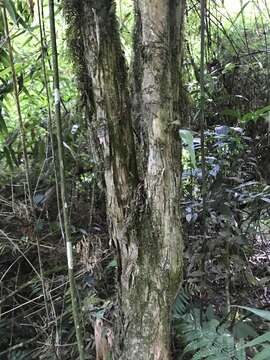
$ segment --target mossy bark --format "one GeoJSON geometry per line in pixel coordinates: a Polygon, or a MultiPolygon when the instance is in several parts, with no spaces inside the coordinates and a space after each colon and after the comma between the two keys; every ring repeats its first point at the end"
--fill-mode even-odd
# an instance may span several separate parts
{"type": "Polygon", "coordinates": [[[180,85],[181,49],[183,26],[184,0],[134,0],[136,22],[134,35],[133,86],[130,96],[126,64],[121,47],[114,2],[110,0],[86,1],[66,1],[69,23],[74,26],[76,35],[75,44],[79,49],[79,56],[81,67],[80,78],[85,77],[89,82],[84,81],[84,93],[88,99],[94,136],[98,139],[104,165],[104,174],[106,186],[108,221],[110,225],[110,235],[118,252],[119,260],[119,304],[121,311],[119,315],[118,333],[116,337],[115,359],[128,360],[171,360],[170,347],[170,309],[181,281],[183,244],[182,240],[179,209],[180,199],[180,165],[181,153],[178,131],[181,122],[180,115],[180,85]],[[133,126],[139,131],[139,141],[135,141],[133,126]]]}

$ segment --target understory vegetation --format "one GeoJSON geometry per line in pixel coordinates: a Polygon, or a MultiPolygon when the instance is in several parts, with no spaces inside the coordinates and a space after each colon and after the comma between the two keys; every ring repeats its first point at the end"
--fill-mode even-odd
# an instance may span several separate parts
{"type": "MultiPolygon", "coordinates": [[[[182,144],[181,218],[185,245],[184,254],[184,278],[172,310],[172,359],[185,360],[270,359],[270,89],[270,4],[269,0],[233,1],[239,5],[235,10],[230,1],[210,1],[206,3],[204,29],[201,22],[202,10],[199,0],[187,0],[183,57],[182,101],[183,123],[179,132],[179,140],[182,144]],[[201,41],[203,37],[205,57],[201,57],[201,41]]],[[[72,312],[72,298],[67,270],[66,245],[63,240],[64,222],[61,202],[56,122],[54,107],[52,52],[47,1],[2,0],[0,20],[0,359],[20,360],[27,359],[78,359],[78,351],[72,312]]],[[[83,94],[79,94],[75,55],[70,50],[70,36],[75,37],[66,30],[62,2],[55,2],[57,38],[59,61],[62,126],[68,217],[72,242],[74,270],[86,359],[95,359],[95,347],[107,341],[104,352],[109,360],[108,345],[113,338],[113,326],[117,313],[117,252],[109,237],[109,225],[106,220],[106,203],[102,173],[105,165],[98,162],[93,150],[92,141],[83,94]],[[98,329],[101,340],[97,340],[98,329]]],[[[117,13],[123,50],[132,69],[132,30],[134,22],[132,0],[117,0],[117,13]]]]}

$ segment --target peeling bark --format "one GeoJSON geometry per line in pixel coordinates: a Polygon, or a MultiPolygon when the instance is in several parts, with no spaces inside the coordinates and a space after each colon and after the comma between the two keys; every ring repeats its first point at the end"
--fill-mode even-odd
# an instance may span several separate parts
{"type": "Polygon", "coordinates": [[[107,0],[72,2],[66,0],[67,5],[77,19],[75,23],[82,63],[87,76],[91,81],[91,90],[88,85],[84,90],[89,102],[93,102],[91,117],[92,126],[102,149],[107,200],[107,213],[111,237],[119,254],[119,302],[121,310],[119,317],[117,344],[115,348],[115,359],[126,360],[171,360],[170,347],[170,312],[173,301],[181,280],[183,247],[182,242],[179,207],[180,201],[180,147],[178,131],[181,122],[180,113],[180,79],[184,2],[180,0],[134,0],[136,22],[134,35],[133,86],[131,97],[129,90],[126,65],[121,47],[113,0],[107,0]],[[132,123],[138,129],[140,136],[139,146],[135,144],[132,123]]]}

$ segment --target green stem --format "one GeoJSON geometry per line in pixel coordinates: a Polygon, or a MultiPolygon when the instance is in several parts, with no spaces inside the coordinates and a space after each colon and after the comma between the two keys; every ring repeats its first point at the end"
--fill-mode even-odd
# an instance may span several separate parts
{"type": "Polygon", "coordinates": [[[201,158],[202,180],[202,186],[201,190],[202,194],[203,216],[203,231],[205,234],[205,230],[206,210],[206,171],[205,148],[205,137],[204,133],[205,127],[205,78],[204,74],[205,64],[205,0],[201,0],[201,43],[200,74],[200,129],[201,135],[200,133],[201,141],[201,158]]]}
{"type": "Polygon", "coordinates": [[[48,83],[47,71],[46,69],[45,54],[44,50],[46,46],[46,42],[44,30],[42,26],[44,22],[42,21],[43,17],[42,11],[42,4],[40,4],[40,0],[38,0],[37,3],[38,14],[39,24],[40,37],[42,66],[44,79],[44,84],[46,92],[47,105],[48,111],[48,127],[51,144],[53,162],[54,166],[54,172],[56,191],[56,195],[57,205],[60,227],[62,235],[64,239],[63,233],[64,235],[63,225],[60,206],[60,199],[59,186],[57,172],[57,163],[55,153],[55,146],[53,136],[53,124],[51,106],[50,99],[50,95],[48,83]]]}
{"type": "Polygon", "coordinates": [[[18,82],[14,62],[13,51],[11,42],[6,9],[5,4],[3,7],[3,14],[4,26],[6,34],[9,54],[9,59],[12,73],[13,81],[13,86],[15,99],[18,118],[21,138],[23,150],[23,156],[25,167],[25,174],[26,178],[28,195],[31,208],[33,212],[33,200],[31,187],[30,176],[29,164],[27,152],[26,140],[24,124],[22,118],[21,108],[20,106],[19,95],[18,82]]]}
{"type": "Polygon", "coordinates": [[[49,7],[50,29],[51,35],[52,57],[54,80],[55,113],[55,116],[57,131],[58,155],[59,159],[60,183],[63,213],[64,229],[67,251],[68,271],[71,295],[73,318],[75,327],[79,356],[80,360],[84,360],[84,349],[78,303],[76,295],[76,285],[74,276],[73,263],[72,244],[69,221],[66,191],[65,173],[64,154],[62,134],[61,116],[60,93],[60,86],[59,75],[58,60],[56,36],[55,23],[54,4],[54,0],[49,0],[49,7]]]}

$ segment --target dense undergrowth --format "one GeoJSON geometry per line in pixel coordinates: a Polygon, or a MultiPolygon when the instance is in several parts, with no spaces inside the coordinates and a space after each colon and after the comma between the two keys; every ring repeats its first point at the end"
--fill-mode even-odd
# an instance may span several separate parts
{"type": "MultiPolygon", "coordinates": [[[[205,88],[206,97],[205,156],[206,163],[202,165],[201,154],[202,137],[199,131],[198,112],[200,108],[199,93],[198,2],[188,1],[184,70],[185,110],[185,124],[179,135],[183,144],[182,201],[182,219],[185,241],[185,275],[183,288],[177,297],[173,311],[173,350],[175,359],[270,359],[269,309],[270,210],[269,107],[269,31],[266,24],[269,19],[268,12],[261,9],[261,2],[253,2],[258,10],[253,20],[248,14],[248,4],[244,4],[234,16],[222,15],[219,6],[210,5],[207,14],[207,56],[205,88]],[[206,180],[202,180],[202,166],[206,168],[206,180]]],[[[0,18],[0,187],[0,359],[75,359],[77,355],[66,266],[65,245],[62,240],[61,213],[57,207],[52,140],[56,135],[54,129],[50,138],[48,126],[48,107],[41,61],[41,51],[37,29],[36,17],[32,17],[33,2],[18,1],[9,10],[13,43],[15,52],[15,65],[20,87],[20,100],[27,142],[34,207],[30,208],[27,197],[22,144],[16,119],[11,71],[2,23],[0,18]]],[[[85,119],[84,108],[76,90],[75,80],[65,41],[59,40],[63,121],[63,134],[67,167],[67,178],[69,213],[74,251],[76,255],[76,279],[84,324],[83,333],[89,360],[94,358],[94,340],[93,329],[96,318],[103,318],[105,330],[112,327],[116,311],[115,276],[117,265],[114,248],[109,241],[105,213],[106,202],[103,192],[103,181],[100,175],[100,164],[96,164],[90,149],[90,133],[85,119]]],[[[125,50],[130,59],[132,15],[130,3],[123,0],[118,11],[125,50]]],[[[46,40],[45,58],[50,92],[50,41],[46,40]]],[[[58,25],[59,35],[63,35],[61,9],[59,4],[58,25]]]]}

